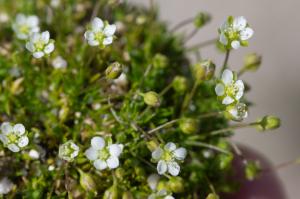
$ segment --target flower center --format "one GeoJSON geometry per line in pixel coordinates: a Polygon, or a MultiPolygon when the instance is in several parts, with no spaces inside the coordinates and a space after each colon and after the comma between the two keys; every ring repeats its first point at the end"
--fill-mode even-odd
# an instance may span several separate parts
{"type": "Polygon", "coordinates": [[[236,87],[232,82],[232,84],[226,87],[226,94],[230,96],[235,96],[238,91],[237,85],[236,87]]]}
{"type": "Polygon", "coordinates": [[[23,34],[28,34],[29,32],[29,27],[26,25],[21,25],[20,28],[20,32],[25,33],[23,34]]]}
{"type": "Polygon", "coordinates": [[[108,150],[108,149],[105,148],[101,150],[98,152],[98,155],[99,159],[103,160],[107,160],[109,158],[110,154],[108,150]]]}
{"type": "Polygon", "coordinates": [[[166,161],[170,161],[174,159],[173,158],[172,152],[168,151],[165,150],[163,154],[162,159],[166,161]]]}
{"type": "Polygon", "coordinates": [[[18,139],[17,135],[14,134],[14,133],[10,133],[12,134],[7,135],[8,140],[9,138],[10,143],[12,143],[16,142],[17,138],[18,139]]]}
{"type": "Polygon", "coordinates": [[[102,42],[104,38],[104,34],[102,32],[98,32],[96,33],[95,34],[95,38],[99,43],[103,43],[102,42]]]}
{"type": "Polygon", "coordinates": [[[44,42],[41,40],[40,40],[36,42],[35,45],[36,51],[43,51],[44,47],[44,42]]]}

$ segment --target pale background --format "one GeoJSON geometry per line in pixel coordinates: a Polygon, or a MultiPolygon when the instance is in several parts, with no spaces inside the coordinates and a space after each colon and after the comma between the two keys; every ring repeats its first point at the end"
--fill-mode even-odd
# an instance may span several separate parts
{"type": "MultiPolygon", "coordinates": [[[[194,16],[200,11],[208,11],[213,15],[213,19],[211,23],[197,34],[186,46],[190,45],[213,38],[217,36],[217,29],[228,15],[239,16],[245,16],[248,21],[255,32],[254,36],[250,41],[250,46],[247,48],[242,48],[232,53],[229,62],[232,68],[238,69],[242,63],[243,55],[250,52],[256,52],[263,55],[263,65],[258,72],[245,74],[242,78],[251,84],[252,88],[251,92],[247,94],[247,98],[255,102],[255,106],[250,109],[250,116],[248,121],[252,121],[259,116],[267,114],[274,114],[278,116],[282,119],[282,127],[276,131],[264,134],[258,133],[252,129],[247,129],[238,131],[234,139],[249,146],[251,146],[269,158],[274,165],[293,159],[300,156],[300,134],[299,130],[300,122],[299,116],[300,110],[300,21],[300,0],[154,0],[160,7],[160,18],[170,24],[171,26],[184,19],[194,16]]],[[[289,199],[295,199],[299,198],[300,192],[300,165],[294,165],[278,171],[278,175],[283,183],[289,199]]],[[[224,58],[215,52],[213,47],[209,47],[202,54],[204,57],[211,58],[220,66],[224,58]]],[[[139,3],[149,6],[149,0],[128,0],[131,2],[139,3]]]]}

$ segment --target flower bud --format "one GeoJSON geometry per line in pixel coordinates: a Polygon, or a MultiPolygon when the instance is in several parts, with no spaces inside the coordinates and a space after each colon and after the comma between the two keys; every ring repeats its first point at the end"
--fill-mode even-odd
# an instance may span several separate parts
{"type": "Polygon", "coordinates": [[[225,114],[227,118],[235,121],[242,121],[244,119],[248,116],[247,107],[244,103],[238,103],[234,105],[230,105],[226,107],[226,111],[225,114]]]}
{"type": "Polygon", "coordinates": [[[208,199],[219,199],[219,196],[218,195],[214,193],[209,193],[211,194],[207,194],[209,195],[205,198],[208,199]]]}
{"type": "Polygon", "coordinates": [[[92,177],[92,176],[87,173],[86,173],[81,170],[79,170],[80,176],[80,184],[82,188],[86,191],[91,192],[95,192],[96,190],[96,185],[92,177]]]}
{"type": "Polygon", "coordinates": [[[167,67],[169,62],[167,57],[164,55],[158,53],[158,54],[155,55],[153,59],[153,67],[156,68],[165,68],[167,67]]]}
{"type": "Polygon", "coordinates": [[[280,127],[280,124],[281,122],[279,118],[275,116],[266,116],[262,118],[257,120],[257,123],[256,127],[259,131],[272,130],[280,127]]]}
{"type": "Polygon", "coordinates": [[[188,83],[186,78],[182,76],[176,76],[173,81],[172,85],[174,90],[179,93],[183,93],[187,90],[188,86],[188,83]]]}
{"type": "Polygon", "coordinates": [[[104,196],[103,194],[103,199],[118,199],[118,190],[116,186],[113,186],[111,187],[105,191],[104,196]]]}
{"type": "Polygon", "coordinates": [[[161,190],[168,190],[168,183],[165,181],[159,181],[157,185],[157,189],[158,191],[161,190]]]}
{"type": "Polygon", "coordinates": [[[207,24],[211,19],[211,16],[207,13],[201,12],[195,17],[194,21],[194,25],[198,28],[200,28],[207,24]]]}
{"type": "Polygon", "coordinates": [[[199,63],[195,64],[193,69],[194,71],[194,75],[196,79],[201,80],[209,80],[213,77],[215,70],[215,64],[210,60],[206,60],[199,63]]]}
{"type": "Polygon", "coordinates": [[[157,147],[158,149],[159,145],[156,141],[152,140],[150,141],[149,141],[145,144],[147,144],[147,148],[151,151],[154,151],[157,147]]]}
{"type": "Polygon", "coordinates": [[[123,193],[122,198],[123,199],[133,199],[133,194],[132,196],[131,192],[127,191],[123,193]]]}
{"type": "Polygon", "coordinates": [[[251,53],[246,56],[244,60],[244,64],[243,71],[256,71],[260,66],[262,61],[262,57],[261,56],[256,54],[257,53],[251,53]]]}
{"type": "Polygon", "coordinates": [[[168,186],[171,191],[175,193],[180,193],[184,191],[184,183],[182,178],[180,177],[172,177],[168,182],[168,186]]]}
{"type": "Polygon", "coordinates": [[[148,92],[144,94],[143,93],[144,101],[145,103],[150,106],[158,107],[160,104],[160,99],[159,95],[156,92],[150,91],[148,92]]]}
{"type": "Polygon", "coordinates": [[[180,120],[180,124],[179,125],[182,132],[186,134],[192,134],[197,132],[199,123],[198,120],[191,118],[184,118],[180,120]]]}
{"type": "Polygon", "coordinates": [[[115,172],[116,177],[121,180],[122,178],[123,180],[123,176],[125,175],[125,173],[124,169],[119,167],[119,168],[116,169],[115,172]]]}
{"type": "Polygon", "coordinates": [[[260,173],[261,169],[260,165],[258,161],[251,161],[247,162],[247,163],[245,167],[245,177],[250,181],[251,181],[258,177],[259,173],[260,173]]]}
{"type": "Polygon", "coordinates": [[[24,79],[22,76],[21,78],[19,78],[14,81],[13,82],[10,88],[10,90],[13,95],[17,95],[21,93],[24,89],[22,86],[22,83],[24,79]]]}
{"type": "Polygon", "coordinates": [[[108,79],[115,79],[119,77],[121,75],[122,71],[122,67],[120,63],[116,62],[112,63],[110,66],[109,65],[105,71],[106,77],[108,79]]]}

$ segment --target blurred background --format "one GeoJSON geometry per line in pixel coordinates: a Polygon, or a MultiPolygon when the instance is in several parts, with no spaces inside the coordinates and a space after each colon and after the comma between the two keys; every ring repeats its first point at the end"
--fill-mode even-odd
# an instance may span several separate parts
{"type": "MultiPolygon", "coordinates": [[[[248,129],[238,130],[234,140],[247,146],[250,146],[267,157],[272,164],[275,165],[300,157],[300,133],[299,129],[300,121],[299,115],[300,111],[300,16],[299,10],[300,6],[300,0],[286,0],[282,1],[266,0],[156,0],[152,1],[160,7],[160,18],[165,21],[172,27],[179,22],[185,19],[196,16],[199,11],[208,11],[213,17],[211,23],[198,32],[196,36],[187,43],[188,46],[217,37],[217,28],[221,25],[228,15],[239,16],[245,16],[251,27],[255,30],[254,37],[250,39],[250,45],[246,48],[241,48],[233,52],[230,56],[229,64],[231,69],[237,69],[241,68],[244,56],[248,53],[255,52],[263,55],[263,63],[261,68],[255,73],[247,73],[241,78],[251,85],[252,89],[247,95],[248,99],[256,104],[250,108],[248,121],[254,121],[257,117],[269,114],[273,114],[279,116],[282,120],[282,127],[275,131],[263,133],[259,133],[254,129],[248,129]]],[[[294,165],[277,170],[277,173],[286,191],[288,198],[294,199],[299,197],[300,193],[300,165],[294,165]]],[[[202,53],[202,58],[211,58],[219,67],[224,59],[224,55],[217,53],[214,46],[203,48],[202,53]]],[[[149,0],[128,0],[128,2],[132,2],[149,6],[149,0]]],[[[194,30],[192,25],[180,30],[182,33],[194,30]]]]}

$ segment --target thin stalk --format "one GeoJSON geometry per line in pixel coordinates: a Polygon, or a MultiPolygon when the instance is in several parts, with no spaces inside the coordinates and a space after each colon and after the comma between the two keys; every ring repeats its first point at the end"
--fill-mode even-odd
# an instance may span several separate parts
{"type": "Polygon", "coordinates": [[[177,24],[172,28],[169,30],[172,32],[174,32],[183,27],[186,25],[190,24],[190,23],[194,22],[194,18],[190,18],[186,19],[182,21],[177,24]]]}
{"type": "Polygon", "coordinates": [[[222,153],[229,154],[230,154],[230,152],[216,146],[202,142],[198,141],[186,141],[185,144],[192,146],[204,147],[209,149],[217,151],[222,153]]]}
{"type": "Polygon", "coordinates": [[[222,73],[227,67],[228,62],[230,54],[230,50],[227,50],[225,56],[225,57],[221,71],[221,75],[222,73]]]}
{"type": "Polygon", "coordinates": [[[200,43],[198,44],[196,44],[192,46],[187,48],[186,50],[187,52],[196,50],[201,48],[204,47],[214,44],[218,39],[216,38],[214,38],[200,43]]]}
{"type": "Polygon", "coordinates": [[[174,82],[172,82],[164,88],[159,94],[159,96],[162,96],[172,88],[173,84],[172,83],[174,82]]]}
{"type": "Polygon", "coordinates": [[[181,110],[181,113],[183,113],[190,103],[190,102],[192,99],[196,91],[199,84],[200,84],[200,80],[198,79],[197,79],[194,84],[192,89],[190,93],[189,93],[185,96],[181,110]]]}
{"type": "Polygon", "coordinates": [[[199,29],[200,28],[196,28],[184,39],[184,43],[186,43],[191,39],[198,33],[199,29]]]}
{"type": "Polygon", "coordinates": [[[176,120],[172,120],[168,122],[153,129],[147,132],[147,134],[151,134],[164,128],[179,121],[179,119],[174,119],[176,120]]]}
{"type": "Polygon", "coordinates": [[[299,164],[300,164],[300,160],[299,158],[295,158],[297,159],[290,160],[286,162],[284,162],[274,166],[274,167],[267,168],[262,170],[263,173],[267,173],[271,172],[275,170],[278,171],[280,169],[282,169],[292,165],[299,164]]]}
{"type": "Polygon", "coordinates": [[[212,135],[217,135],[233,130],[241,128],[253,126],[259,124],[255,122],[251,123],[248,123],[236,125],[232,126],[222,129],[212,131],[209,133],[207,134],[212,135]]]}

